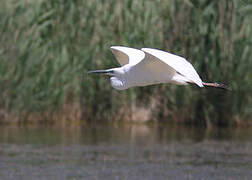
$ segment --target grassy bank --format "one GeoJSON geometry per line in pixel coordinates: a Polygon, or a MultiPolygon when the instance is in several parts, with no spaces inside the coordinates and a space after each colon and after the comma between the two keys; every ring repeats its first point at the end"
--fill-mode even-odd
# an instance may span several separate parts
{"type": "Polygon", "coordinates": [[[86,0],[40,0],[36,1],[24,0],[0,1],[0,103],[0,121],[33,119],[31,121],[59,115],[72,119],[79,118],[88,121],[109,120],[113,119],[120,120],[139,120],[150,119],[160,121],[172,121],[210,125],[225,125],[251,123],[252,105],[252,58],[252,19],[252,5],[247,1],[228,0],[216,1],[171,0],[149,1],[141,0],[137,1],[97,0],[90,1],[86,0]],[[107,78],[96,76],[86,76],[85,71],[92,69],[101,69],[119,66],[109,50],[110,45],[123,45],[137,48],[150,47],[162,49],[186,57],[195,67],[204,81],[218,81],[228,84],[233,92],[226,92],[215,89],[200,89],[196,87],[184,87],[172,85],[161,85],[139,88],[134,88],[121,92],[112,89],[107,78]]]}

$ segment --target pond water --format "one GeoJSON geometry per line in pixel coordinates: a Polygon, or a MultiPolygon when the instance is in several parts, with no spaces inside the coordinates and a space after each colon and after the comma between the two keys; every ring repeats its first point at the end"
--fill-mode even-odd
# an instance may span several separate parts
{"type": "Polygon", "coordinates": [[[147,179],[252,179],[252,129],[247,128],[241,129],[210,129],[186,127],[181,127],[165,125],[125,125],[111,124],[109,125],[95,125],[63,128],[43,126],[35,127],[22,127],[0,126],[0,179],[50,179],[54,180],[71,179],[128,179],[132,180],[147,179]]]}

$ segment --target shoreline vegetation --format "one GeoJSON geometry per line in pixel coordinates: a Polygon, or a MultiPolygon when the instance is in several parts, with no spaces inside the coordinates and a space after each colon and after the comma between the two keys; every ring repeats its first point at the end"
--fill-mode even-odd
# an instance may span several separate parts
{"type": "Polygon", "coordinates": [[[217,1],[171,0],[149,1],[141,0],[137,1],[129,0],[121,1],[113,0],[101,1],[75,0],[71,1],[61,0],[41,0],[37,1],[23,0],[0,1],[0,122],[9,124],[28,123],[76,124],[84,122],[107,122],[114,121],[137,122],[171,122],[207,126],[252,126],[252,47],[252,4],[246,1],[229,0],[217,1]],[[124,91],[117,91],[112,88],[107,77],[86,75],[88,70],[109,68],[119,66],[108,48],[113,45],[122,45],[136,48],[149,47],[161,49],[184,57],[193,64],[203,81],[210,81],[223,82],[233,90],[229,92],[223,90],[208,88],[201,89],[193,86],[179,86],[167,84],[134,88],[124,91]]]}

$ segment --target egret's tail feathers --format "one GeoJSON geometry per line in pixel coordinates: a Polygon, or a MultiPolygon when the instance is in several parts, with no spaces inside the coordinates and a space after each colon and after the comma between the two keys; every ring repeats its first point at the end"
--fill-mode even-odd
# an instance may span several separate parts
{"type": "Polygon", "coordinates": [[[226,90],[230,90],[227,85],[220,83],[215,83],[217,82],[213,83],[210,83],[202,82],[203,85],[209,87],[220,88],[226,90]]]}

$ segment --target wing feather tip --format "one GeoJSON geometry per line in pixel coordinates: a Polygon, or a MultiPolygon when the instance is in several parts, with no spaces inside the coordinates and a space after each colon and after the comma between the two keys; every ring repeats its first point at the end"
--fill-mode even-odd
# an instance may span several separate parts
{"type": "Polygon", "coordinates": [[[110,46],[110,49],[115,50],[119,50],[117,49],[124,46],[110,46]]]}

